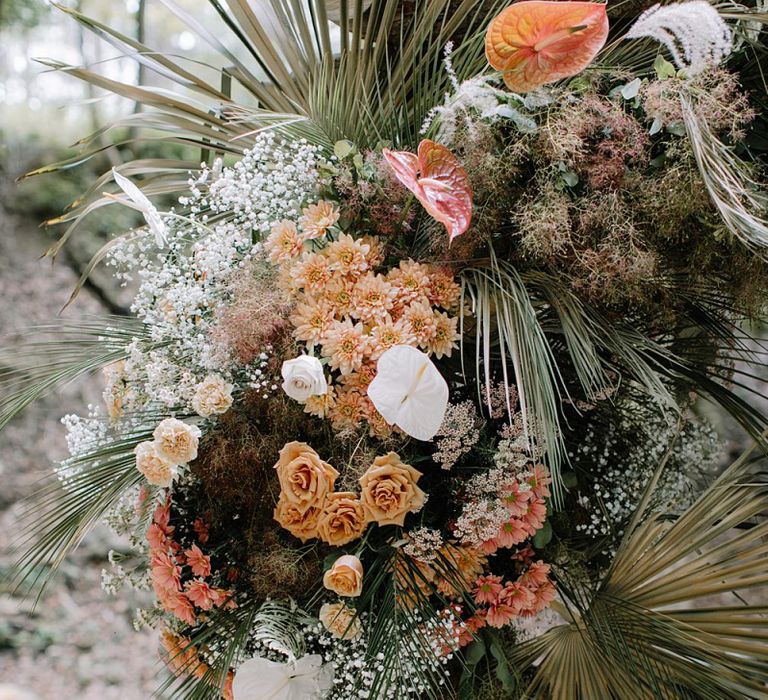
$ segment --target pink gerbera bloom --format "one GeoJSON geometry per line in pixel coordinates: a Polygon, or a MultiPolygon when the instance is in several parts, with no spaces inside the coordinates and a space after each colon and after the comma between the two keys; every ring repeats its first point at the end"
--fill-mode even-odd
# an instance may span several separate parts
{"type": "Polygon", "coordinates": [[[209,530],[208,525],[200,518],[196,518],[193,524],[193,527],[198,539],[201,544],[206,544],[209,538],[209,530]]]}
{"type": "Polygon", "coordinates": [[[512,547],[524,541],[529,535],[529,531],[527,525],[521,520],[513,517],[502,525],[495,539],[495,543],[502,548],[507,548],[512,547]]]}
{"type": "Polygon", "coordinates": [[[531,564],[528,569],[520,578],[520,582],[529,587],[537,587],[542,585],[549,580],[548,576],[550,572],[550,565],[540,561],[531,564]]]}
{"type": "Polygon", "coordinates": [[[168,591],[175,591],[179,590],[181,572],[180,568],[176,563],[174,559],[165,552],[161,551],[153,553],[151,560],[151,578],[156,588],[168,591]]]}
{"type": "Polygon", "coordinates": [[[184,593],[178,593],[167,596],[163,602],[164,609],[176,616],[180,620],[190,625],[195,624],[196,618],[193,605],[184,593]]]}
{"type": "Polygon", "coordinates": [[[526,480],[534,494],[539,498],[544,498],[550,496],[550,491],[548,487],[552,480],[548,472],[544,466],[540,465],[537,465],[532,468],[531,474],[526,480]]]}
{"type": "Polygon", "coordinates": [[[502,604],[490,606],[486,614],[486,621],[489,626],[496,628],[500,628],[506,625],[517,616],[517,611],[511,606],[505,602],[500,603],[502,604]]]}
{"type": "Polygon", "coordinates": [[[531,491],[521,491],[519,482],[515,481],[506,487],[502,500],[504,504],[509,510],[511,515],[518,517],[522,516],[527,510],[527,506],[530,496],[531,491]]]}
{"type": "Polygon", "coordinates": [[[522,516],[522,520],[525,524],[530,534],[532,535],[543,526],[546,516],[546,506],[543,500],[536,498],[528,502],[526,513],[522,516]]]}
{"type": "Polygon", "coordinates": [[[203,610],[210,610],[214,605],[218,599],[218,597],[214,590],[204,581],[198,578],[186,584],[186,594],[188,598],[194,605],[203,610]]]}
{"type": "Polygon", "coordinates": [[[187,562],[195,576],[205,577],[210,576],[211,570],[210,557],[204,554],[196,544],[193,544],[191,548],[185,551],[187,562]]]}
{"type": "Polygon", "coordinates": [[[473,591],[474,599],[477,604],[493,604],[499,601],[499,596],[503,589],[501,576],[489,575],[479,577],[476,581],[473,591]]]}
{"type": "Polygon", "coordinates": [[[515,614],[519,614],[523,609],[527,609],[531,607],[535,601],[533,593],[526,587],[519,582],[507,583],[502,594],[502,600],[508,605],[514,609],[515,614]]]}
{"type": "Polygon", "coordinates": [[[147,530],[146,538],[151,550],[163,550],[167,548],[168,544],[168,539],[163,528],[156,523],[151,523],[147,530]]]}

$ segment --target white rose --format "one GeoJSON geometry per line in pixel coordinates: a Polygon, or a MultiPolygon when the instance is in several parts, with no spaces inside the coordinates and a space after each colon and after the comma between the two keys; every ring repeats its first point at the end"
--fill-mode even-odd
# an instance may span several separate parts
{"type": "Polygon", "coordinates": [[[159,455],[174,464],[184,464],[193,460],[197,457],[198,445],[201,432],[196,426],[192,426],[174,418],[168,418],[160,422],[153,433],[155,447],[159,455]]]}
{"type": "Polygon", "coordinates": [[[315,356],[303,355],[291,360],[285,361],[282,366],[281,373],[284,380],[282,387],[287,395],[298,402],[303,403],[310,397],[316,395],[323,395],[327,393],[328,387],[320,361],[315,356]]]}
{"type": "Polygon", "coordinates": [[[233,385],[228,383],[220,376],[211,374],[206,377],[196,388],[192,403],[193,408],[201,417],[209,417],[215,414],[223,414],[230,408],[233,402],[232,393],[233,385]]]}

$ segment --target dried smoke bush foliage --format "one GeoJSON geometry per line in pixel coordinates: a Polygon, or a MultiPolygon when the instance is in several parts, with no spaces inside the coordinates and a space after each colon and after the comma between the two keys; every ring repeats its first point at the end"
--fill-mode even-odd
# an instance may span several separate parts
{"type": "Polygon", "coordinates": [[[653,81],[643,84],[640,94],[642,107],[651,119],[659,118],[664,125],[683,123],[681,96],[685,95],[695,97],[693,104],[697,116],[706,122],[715,133],[728,136],[734,140],[743,139],[747,125],[754,120],[756,113],[749,103],[748,95],[740,88],[738,75],[721,68],[713,68],[688,79],[672,78],[662,81],[653,81]]]}
{"type": "Polygon", "coordinates": [[[214,341],[227,347],[242,364],[247,364],[256,358],[269,345],[275,345],[291,330],[286,318],[291,306],[286,302],[286,296],[276,286],[274,273],[259,259],[245,266],[243,270],[235,275],[231,283],[232,302],[220,312],[217,325],[213,332],[214,341]]]}
{"type": "Polygon", "coordinates": [[[617,188],[623,185],[629,167],[642,169],[648,165],[650,142],[645,127],[624,110],[622,105],[605,97],[589,93],[552,115],[537,144],[541,148],[539,158],[553,162],[563,162],[573,169],[594,189],[617,188]]]}
{"type": "Polygon", "coordinates": [[[267,598],[274,597],[276,591],[283,597],[305,595],[307,588],[307,582],[319,579],[322,575],[322,560],[318,555],[317,549],[313,547],[300,550],[282,543],[279,532],[273,528],[261,531],[253,529],[249,532],[248,549],[250,554],[246,567],[247,582],[256,596],[267,598]]]}
{"type": "Polygon", "coordinates": [[[512,222],[518,228],[523,255],[534,260],[553,262],[558,256],[567,255],[573,246],[570,204],[568,197],[549,180],[542,177],[541,187],[535,196],[531,196],[522,201],[512,212],[512,222]]]}

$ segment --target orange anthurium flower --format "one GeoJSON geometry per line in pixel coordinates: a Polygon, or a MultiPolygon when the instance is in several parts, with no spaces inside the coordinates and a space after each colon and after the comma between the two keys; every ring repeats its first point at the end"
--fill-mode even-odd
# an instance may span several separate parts
{"type": "Polygon", "coordinates": [[[458,160],[447,147],[425,138],[419,145],[417,155],[409,152],[383,149],[383,155],[393,170],[399,181],[415,194],[429,214],[435,219],[445,225],[449,235],[449,243],[468,229],[471,221],[472,207],[472,192],[466,173],[458,160]]]}
{"type": "Polygon", "coordinates": [[[505,83],[514,92],[527,92],[548,83],[578,74],[590,64],[607,39],[609,25],[605,5],[592,2],[526,0],[512,5],[498,15],[491,23],[487,31],[485,45],[487,58],[492,67],[503,72],[505,83]]]}

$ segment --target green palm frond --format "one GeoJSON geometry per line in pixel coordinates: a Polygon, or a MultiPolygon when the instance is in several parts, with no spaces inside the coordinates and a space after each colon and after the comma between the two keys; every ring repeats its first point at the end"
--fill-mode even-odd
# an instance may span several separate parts
{"type": "Polygon", "coordinates": [[[525,667],[537,663],[528,691],[531,698],[615,697],[620,698],[763,698],[768,680],[768,607],[764,602],[748,603],[744,597],[768,584],[768,522],[765,518],[768,495],[768,477],[749,460],[749,450],[706,490],[692,506],[676,519],[662,512],[644,512],[657,479],[653,479],[605,577],[588,602],[561,584],[572,622],[554,628],[515,649],[515,661],[525,667]],[[712,602],[712,596],[731,597],[732,603],[712,602]]]}
{"type": "Polygon", "coordinates": [[[102,521],[104,517],[129,489],[142,481],[142,475],[136,470],[134,450],[137,444],[152,437],[151,430],[137,430],[126,434],[104,446],[98,446],[66,463],[69,474],[61,482],[55,481],[45,486],[28,500],[19,524],[19,534],[12,546],[21,553],[12,568],[11,581],[13,585],[37,589],[41,595],[63,561],[74,550],[93,527],[102,521]]]}
{"type": "Polygon", "coordinates": [[[33,402],[52,393],[80,377],[126,357],[128,344],[134,339],[145,337],[145,328],[139,320],[122,317],[90,317],[75,324],[65,323],[33,327],[25,331],[24,339],[0,348],[0,429],[33,402]]]}

